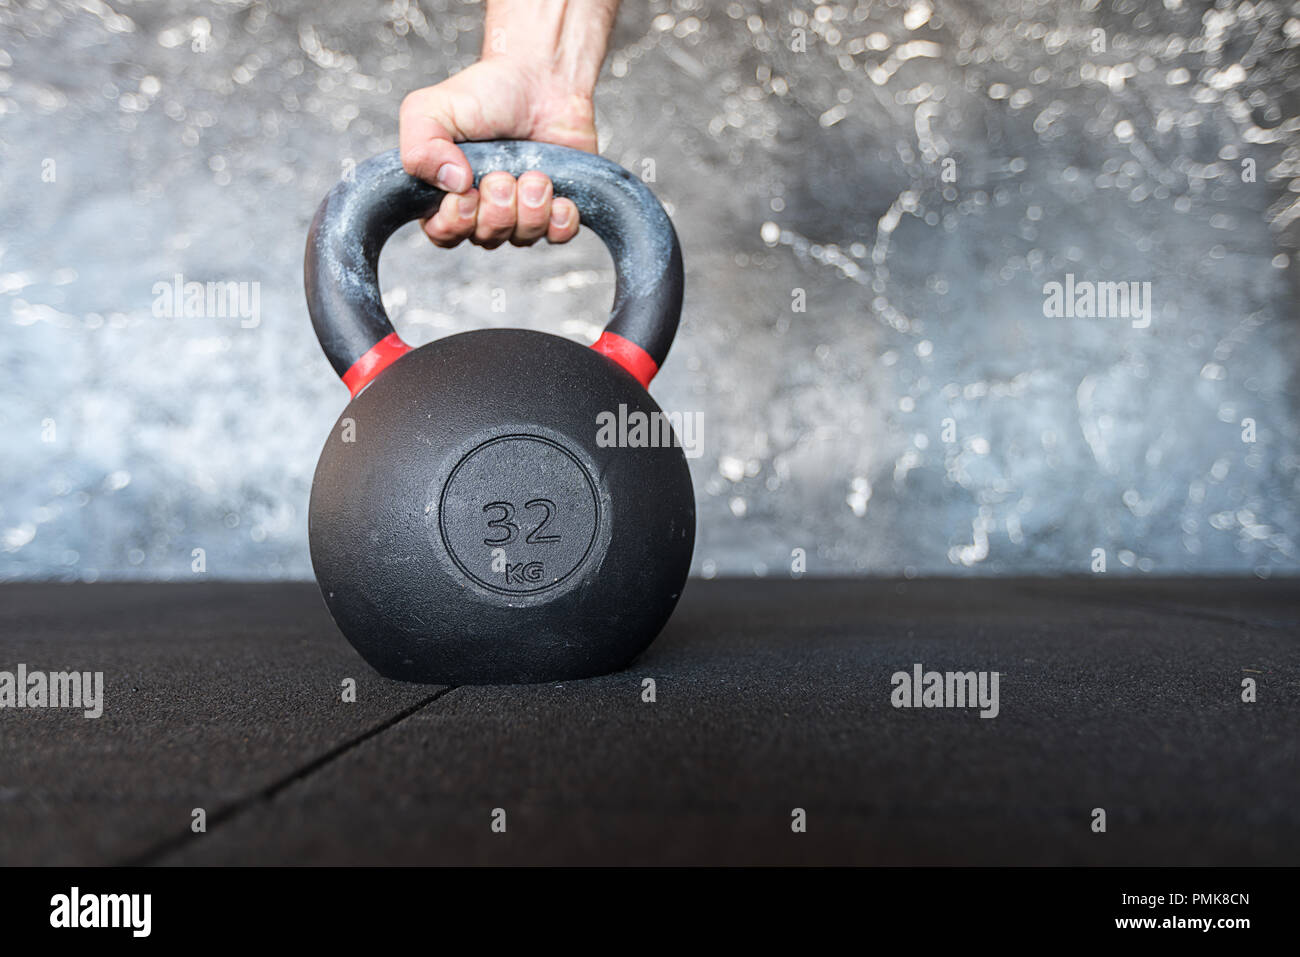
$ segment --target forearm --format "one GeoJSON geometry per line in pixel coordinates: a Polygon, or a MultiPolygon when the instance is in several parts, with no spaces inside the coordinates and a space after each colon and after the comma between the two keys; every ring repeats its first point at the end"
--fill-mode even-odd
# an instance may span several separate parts
{"type": "Polygon", "coordinates": [[[539,171],[526,172],[518,180],[502,171],[487,172],[474,190],[474,172],[456,142],[499,139],[528,139],[596,153],[598,146],[593,97],[619,0],[486,0],[482,59],[437,84],[410,92],[402,102],[400,126],[401,158],[406,172],[441,188],[447,194],[436,214],[423,221],[425,232],[437,245],[452,246],[466,237],[490,248],[506,240],[524,245],[544,237],[551,242],[567,242],[578,230],[578,212],[571,199],[555,196],[549,179],[539,171]]]}
{"type": "Polygon", "coordinates": [[[485,17],[482,59],[506,58],[538,81],[571,94],[591,98],[602,65],[619,0],[488,0],[485,17]]]}

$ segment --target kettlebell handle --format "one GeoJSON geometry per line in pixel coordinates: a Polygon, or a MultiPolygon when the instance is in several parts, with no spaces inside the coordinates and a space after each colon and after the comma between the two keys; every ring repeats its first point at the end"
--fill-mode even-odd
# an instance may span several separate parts
{"type": "MultiPolygon", "coordinates": [[[[459,143],[473,168],[475,186],[487,172],[504,171],[516,177],[529,170],[541,170],[553,181],[554,195],[574,201],[582,222],[601,238],[614,259],[616,285],[610,320],[593,348],[627,369],[646,387],[670,349],[678,325],[683,293],[683,268],[678,240],[666,212],[648,188],[625,169],[602,157],[558,145],[504,140],[459,143]]],[[[334,369],[355,396],[386,367],[410,349],[395,332],[381,302],[377,266],[383,244],[404,223],[436,213],[445,192],[404,172],[397,149],[366,160],[333,188],[319,207],[308,235],[304,272],[308,308],[319,342],[334,369]]]]}

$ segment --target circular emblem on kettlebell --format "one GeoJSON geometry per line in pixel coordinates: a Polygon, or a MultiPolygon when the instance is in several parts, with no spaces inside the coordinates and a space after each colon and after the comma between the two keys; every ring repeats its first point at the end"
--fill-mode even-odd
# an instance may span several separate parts
{"type": "Polygon", "coordinates": [[[532,594],[555,587],[574,573],[591,551],[599,524],[600,510],[595,485],[583,464],[567,449],[553,440],[533,435],[509,435],[488,440],[467,453],[452,470],[439,498],[439,530],[448,554],[462,572],[486,588],[505,594],[532,594]]]}

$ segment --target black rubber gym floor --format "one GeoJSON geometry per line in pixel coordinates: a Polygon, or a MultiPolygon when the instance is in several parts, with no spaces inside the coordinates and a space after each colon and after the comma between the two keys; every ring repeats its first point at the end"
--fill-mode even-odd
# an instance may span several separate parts
{"type": "Polygon", "coordinates": [[[0,710],[0,864],[436,863],[441,864],[1295,864],[1300,858],[1300,591],[1295,580],[915,580],[692,581],[666,632],[629,671],[599,679],[519,687],[426,687],[389,682],[372,674],[334,629],[314,585],[11,585],[0,587],[0,669],[104,671],[104,713],[92,721],[73,709],[0,710]],[[924,669],[999,672],[999,714],[983,720],[974,709],[895,709],[890,675],[924,669]],[[1257,702],[1242,701],[1244,678],[1256,679],[1257,702]],[[196,807],[206,810],[206,833],[190,829],[196,807]],[[341,700],[346,678],[356,678],[356,703],[341,700]],[[791,830],[796,807],[806,813],[806,833],[791,830]],[[1106,811],[1106,832],[1093,832],[1096,807],[1106,811]],[[644,701],[644,678],[655,678],[655,702],[644,701]],[[504,810],[505,833],[493,831],[494,809],[504,810]]]}

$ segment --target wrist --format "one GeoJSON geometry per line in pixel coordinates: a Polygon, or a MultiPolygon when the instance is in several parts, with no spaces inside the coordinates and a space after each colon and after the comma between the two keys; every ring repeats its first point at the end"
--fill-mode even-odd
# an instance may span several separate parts
{"type": "Polygon", "coordinates": [[[511,68],[520,71],[541,92],[550,97],[592,99],[600,71],[616,5],[607,0],[490,0],[485,19],[481,61],[506,61],[511,68]]]}
{"type": "Polygon", "coordinates": [[[515,52],[511,53],[491,52],[485,49],[480,58],[480,62],[499,64],[522,76],[535,94],[548,99],[575,99],[589,101],[593,99],[599,68],[591,69],[567,62],[543,51],[515,52]]]}

